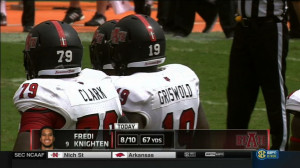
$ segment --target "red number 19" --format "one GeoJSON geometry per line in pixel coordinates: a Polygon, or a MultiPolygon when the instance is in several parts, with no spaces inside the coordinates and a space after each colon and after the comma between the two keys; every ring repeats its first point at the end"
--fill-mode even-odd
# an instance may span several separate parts
{"type": "MultiPolygon", "coordinates": [[[[191,107],[190,109],[183,110],[183,112],[181,114],[179,124],[179,129],[193,129],[194,127],[195,112],[194,111],[191,107]]],[[[163,126],[161,126],[165,129],[173,129],[174,125],[173,112],[169,112],[171,113],[168,113],[163,121],[163,126]]]]}

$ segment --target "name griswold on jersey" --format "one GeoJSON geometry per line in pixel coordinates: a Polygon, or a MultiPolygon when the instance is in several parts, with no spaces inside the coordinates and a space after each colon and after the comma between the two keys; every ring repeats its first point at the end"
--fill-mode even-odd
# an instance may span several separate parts
{"type": "Polygon", "coordinates": [[[101,100],[107,98],[107,97],[101,89],[101,87],[97,87],[93,88],[83,89],[78,89],[78,91],[81,95],[84,101],[94,101],[101,100]]]}
{"type": "Polygon", "coordinates": [[[161,105],[167,104],[173,102],[183,99],[189,98],[193,97],[193,93],[191,88],[189,84],[183,84],[185,85],[181,85],[175,86],[160,90],[157,92],[159,99],[161,105]]]}

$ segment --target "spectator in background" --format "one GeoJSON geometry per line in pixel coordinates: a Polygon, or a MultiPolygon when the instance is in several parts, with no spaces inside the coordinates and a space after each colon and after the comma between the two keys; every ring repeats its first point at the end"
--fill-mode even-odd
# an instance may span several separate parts
{"type": "Polygon", "coordinates": [[[27,32],[31,31],[34,25],[35,19],[35,1],[31,0],[23,0],[23,7],[22,20],[23,32],[27,32]]]}
{"type": "Polygon", "coordinates": [[[213,28],[217,20],[218,15],[217,14],[217,7],[216,9],[214,1],[208,0],[202,2],[197,6],[196,11],[204,20],[206,24],[205,28],[201,31],[204,33],[209,33],[213,28]]]}
{"type": "Polygon", "coordinates": [[[170,33],[174,31],[173,29],[175,17],[176,8],[178,3],[174,0],[171,4],[171,0],[158,0],[158,4],[157,15],[158,22],[162,27],[165,33],[170,33]]]}
{"type": "Polygon", "coordinates": [[[206,27],[201,32],[206,33],[210,32],[214,25],[217,19],[218,13],[219,15],[220,23],[226,38],[232,38],[234,33],[234,29],[236,24],[235,19],[236,10],[237,6],[237,1],[235,0],[223,1],[225,0],[216,0],[194,1],[190,1],[178,0],[177,10],[175,13],[175,31],[177,31],[174,36],[180,36],[184,37],[191,33],[194,25],[195,15],[196,11],[203,19],[206,23],[206,27]]]}
{"type": "Polygon", "coordinates": [[[293,1],[288,1],[288,6],[289,10],[288,10],[290,26],[290,33],[289,31],[290,38],[300,38],[300,22],[298,17],[300,17],[300,16],[297,16],[297,10],[300,10],[300,9],[297,9],[296,11],[297,6],[298,5],[294,6],[295,4],[300,2],[300,1],[295,2],[297,1],[291,2],[293,1]],[[295,3],[294,5],[292,4],[295,3]]]}
{"type": "Polygon", "coordinates": [[[151,16],[151,11],[152,1],[150,0],[134,0],[134,5],[135,13],[138,14],[142,14],[146,15],[151,16]]]}
{"type": "Polygon", "coordinates": [[[293,6],[295,10],[294,10],[296,13],[298,20],[299,23],[300,21],[300,0],[294,0],[292,1],[293,5],[293,6]]]}
{"type": "Polygon", "coordinates": [[[175,1],[167,0],[158,0],[157,17],[158,21],[157,22],[161,25],[163,29],[166,34],[172,34],[177,32],[175,28],[175,15],[179,7],[179,0],[173,0],[175,1]]]}
{"type": "Polygon", "coordinates": [[[213,3],[208,0],[202,1],[198,1],[194,0],[190,1],[178,0],[174,1],[166,0],[160,0],[158,3],[158,15],[157,13],[158,22],[163,28],[165,32],[169,32],[174,34],[174,36],[181,37],[185,37],[189,35],[192,31],[194,25],[195,17],[195,12],[197,12],[203,19],[206,23],[206,27],[204,28],[203,32],[209,32],[212,28],[217,18],[217,12],[216,8],[213,3]]]}
{"type": "MultiPolygon", "coordinates": [[[[23,5],[22,6],[23,9],[22,16],[21,20],[23,28],[23,32],[27,32],[31,31],[34,25],[35,19],[35,1],[31,0],[22,0],[23,5]]],[[[6,26],[7,24],[6,4],[4,0],[1,0],[1,26],[6,26]]]]}
{"type": "Polygon", "coordinates": [[[1,12],[0,14],[1,16],[0,17],[1,21],[0,19],[0,25],[2,26],[6,26],[7,24],[7,20],[6,5],[6,1],[5,0],[1,0],[0,3],[1,12]]]}
{"type": "MultiPolygon", "coordinates": [[[[83,20],[85,17],[82,12],[80,5],[80,1],[78,0],[71,0],[70,3],[69,9],[67,11],[64,19],[62,20],[65,22],[69,24],[72,24],[77,21],[83,20]]],[[[105,14],[107,7],[109,3],[108,1],[96,1],[96,12],[92,19],[87,22],[85,22],[84,26],[99,26],[105,22],[106,20],[105,14]]]]}
{"type": "Polygon", "coordinates": [[[220,23],[223,31],[227,39],[228,38],[233,38],[234,34],[234,30],[236,25],[235,17],[237,12],[237,0],[225,0],[227,1],[221,0],[216,0],[216,6],[218,11],[220,23]]]}

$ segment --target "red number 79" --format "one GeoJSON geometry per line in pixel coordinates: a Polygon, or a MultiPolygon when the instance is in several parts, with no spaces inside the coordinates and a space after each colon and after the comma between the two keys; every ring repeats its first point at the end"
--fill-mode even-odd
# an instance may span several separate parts
{"type": "Polygon", "coordinates": [[[24,98],[24,93],[27,88],[28,88],[29,91],[28,96],[29,98],[33,98],[37,95],[36,94],[38,88],[38,84],[36,83],[28,84],[30,83],[24,83],[22,86],[23,89],[22,90],[19,96],[20,100],[22,98],[24,98]]]}

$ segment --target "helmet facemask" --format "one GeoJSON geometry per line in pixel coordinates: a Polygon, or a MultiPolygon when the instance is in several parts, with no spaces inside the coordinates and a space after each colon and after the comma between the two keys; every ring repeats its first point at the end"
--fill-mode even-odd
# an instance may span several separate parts
{"type": "Polygon", "coordinates": [[[111,56],[112,50],[111,41],[110,39],[111,33],[114,27],[118,21],[116,20],[111,20],[106,22],[100,26],[98,28],[95,32],[93,36],[93,39],[89,48],[90,48],[90,60],[92,64],[94,69],[100,70],[105,72],[106,73],[109,71],[114,71],[113,64],[111,56]]]}
{"type": "Polygon", "coordinates": [[[30,56],[29,52],[24,50],[23,52],[24,54],[24,65],[26,73],[27,79],[29,79],[27,80],[32,79],[37,77],[37,72],[34,67],[36,67],[34,61],[34,59],[31,59],[30,56]]]}

